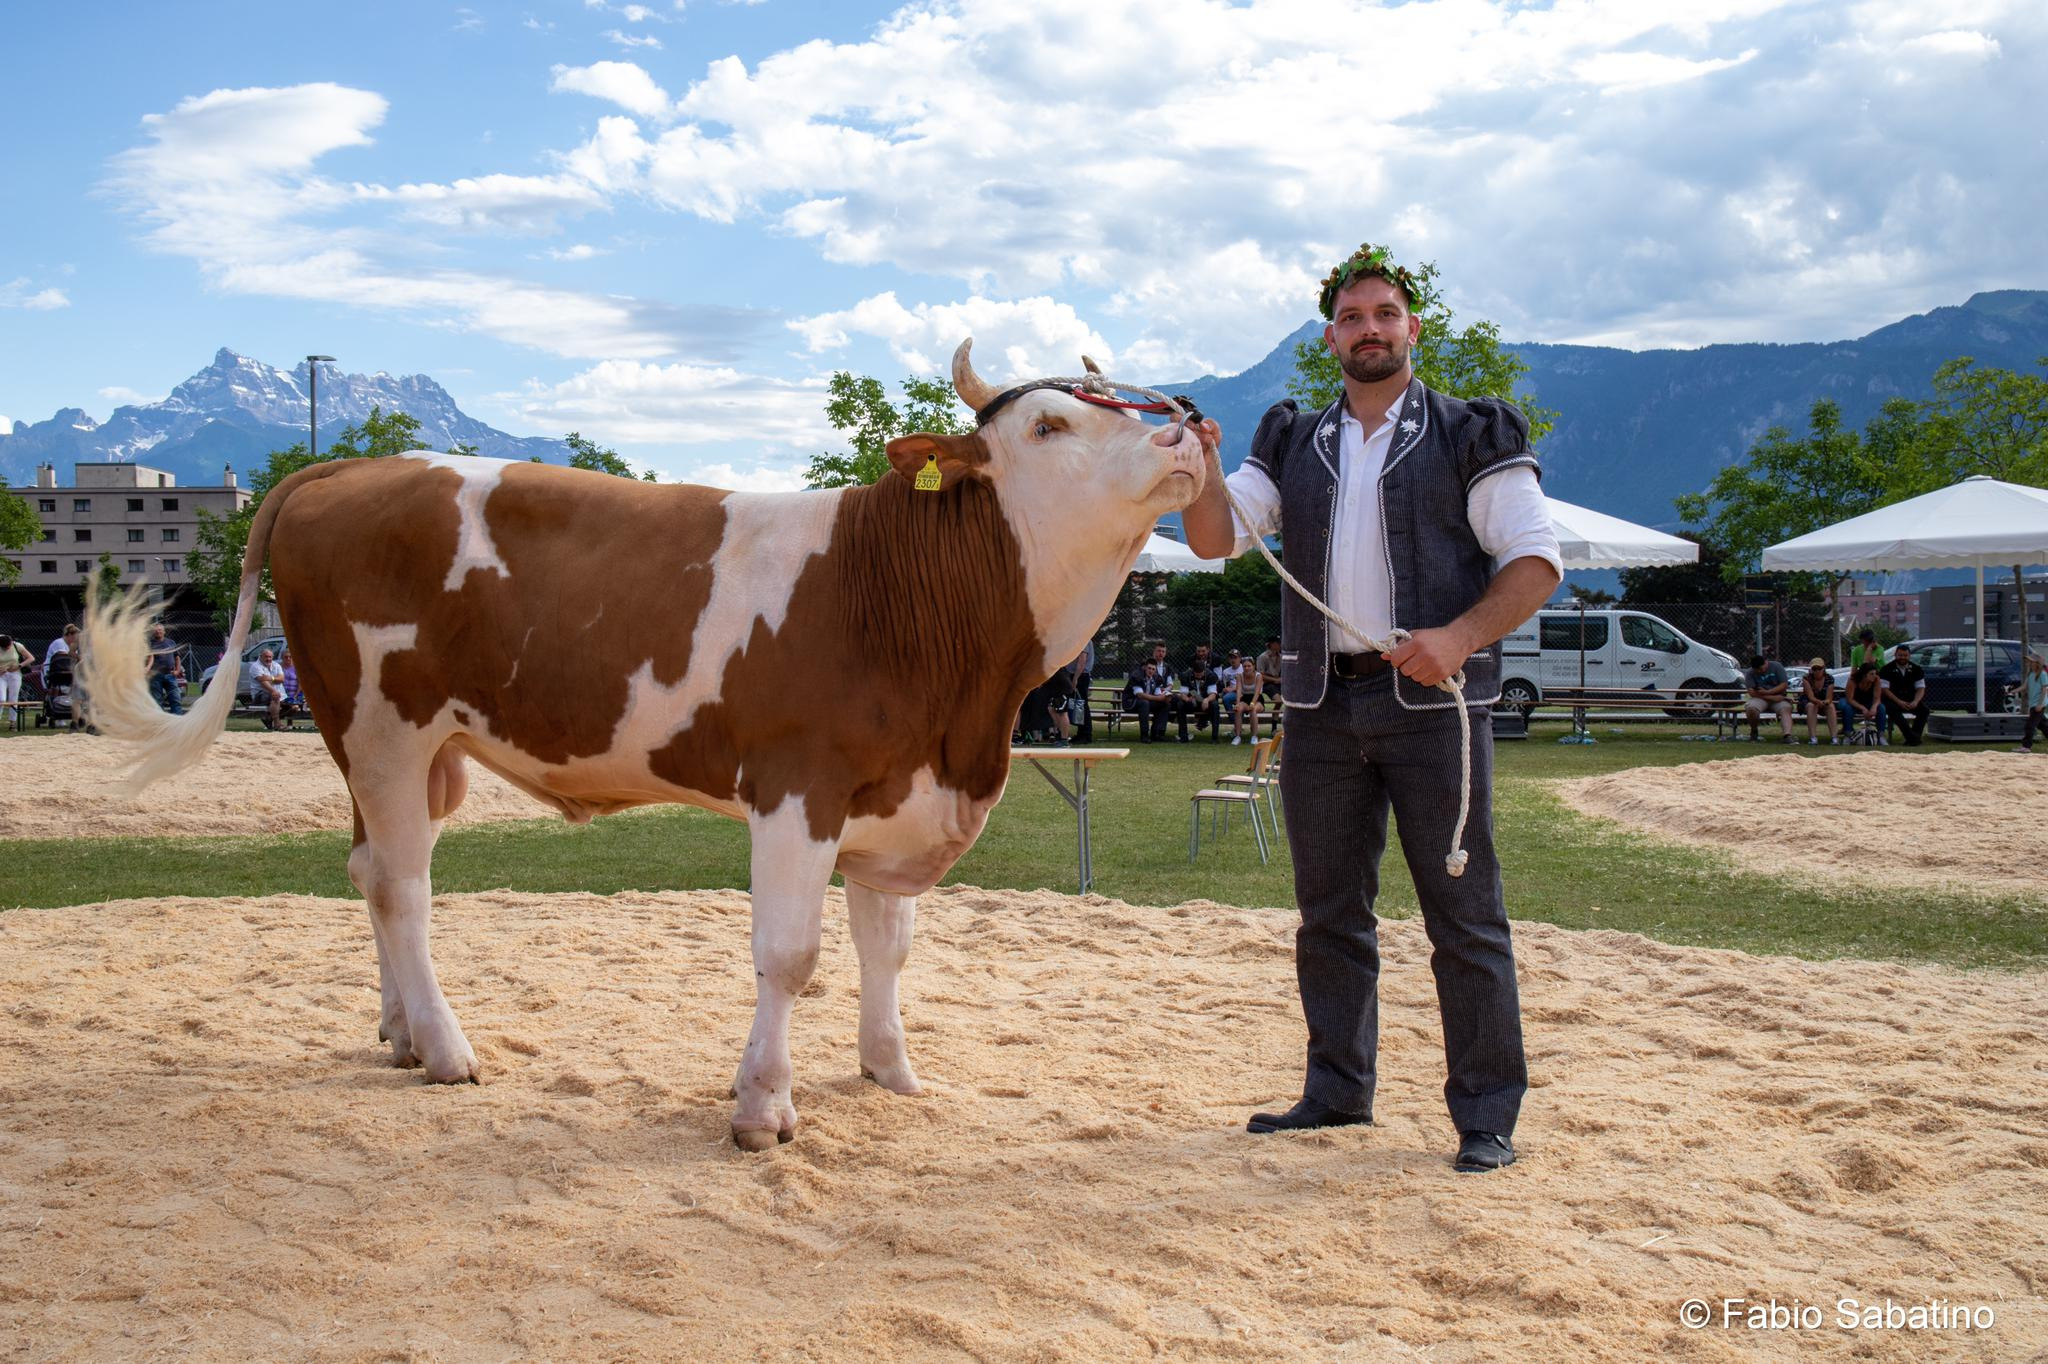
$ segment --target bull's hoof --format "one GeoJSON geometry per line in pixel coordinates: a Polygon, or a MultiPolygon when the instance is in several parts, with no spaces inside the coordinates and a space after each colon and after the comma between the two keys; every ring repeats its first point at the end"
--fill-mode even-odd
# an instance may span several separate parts
{"type": "Polygon", "coordinates": [[[891,1065],[861,1068],[863,1077],[883,1088],[899,1095],[916,1096],[923,1092],[922,1086],[911,1067],[907,1063],[900,1065],[891,1065]]]}
{"type": "Polygon", "coordinates": [[[793,1139],[793,1132],[775,1131],[756,1129],[743,1130],[735,1128],[732,1133],[735,1144],[743,1150],[754,1153],[770,1150],[779,1144],[785,1144],[793,1139]]]}
{"type": "Polygon", "coordinates": [[[424,1079],[430,1084],[481,1084],[479,1070],[473,1058],[459,1058],[446,1066],[426,1065],[424,1079]]]}

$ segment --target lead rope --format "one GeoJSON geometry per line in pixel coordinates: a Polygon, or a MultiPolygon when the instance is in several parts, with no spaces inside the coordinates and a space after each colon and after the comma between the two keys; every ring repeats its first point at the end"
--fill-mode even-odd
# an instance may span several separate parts
{"type": "MultiPolygon", "coordinates": [[[[1464,674],[1462,669],[1435,685],[1453,696],[1461,733],[1461,768],[1460,807],[1445,865],[1447,876],[1461,878],[1470,858],[1462,843],[1469,816],[1472,775],[1471,719],[1464,699],[1464,674]]],[[[1097,372],[1080,378],[1040,380],[1042,386],[1070,386],[1116,405],[1133,406],[1114,402],[1117,390],[1143,395],[1177,420],[1176,443],[1196,414],[1193,408],[1162,392],[1108,380],[1097,372]]],[[[1267,547],[1262,537],[1253,536],[1253,543],[1282,580],[1317,611],[1378,653],[1388,653],[1412,637],[1409,631],[1396,626],[1385,641],[1377,640],[1359,626],[1341,616],[1302,585],[1267,547]]],[[[1221,489],[1237,520],[1248,528],[1255,524],[1225,483],[1221,489]]]]}

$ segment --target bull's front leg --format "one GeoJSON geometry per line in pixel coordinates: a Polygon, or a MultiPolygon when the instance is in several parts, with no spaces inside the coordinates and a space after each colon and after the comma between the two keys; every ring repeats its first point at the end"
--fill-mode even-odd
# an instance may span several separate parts
{"type": "Polygon", "coordinates": [[[861,977],[858,1055],[863,1075],[898,1094],[917,1094],[922,1090],[907,1054],[900,1013],[899,992],[900,975],[912,942],[916,898],[876,891],[849,879],[846,883],[850,928],[859,960],[861,977]]]}
{"type": "Polygon", "coordinates": [[[796,1126],[788,1035],[794,1001],[812,976],[820,946],[822,903],[837,855],[837,841],[822,842],[812,839],[801,800],[789,799],[768,816],[751,815],[752,949],[757,995],[753,1024],[733,1086],[738,1102],[730,1124],[735,1142],[745,1150],[762,1151],[792,1139],[796,1126]]]}

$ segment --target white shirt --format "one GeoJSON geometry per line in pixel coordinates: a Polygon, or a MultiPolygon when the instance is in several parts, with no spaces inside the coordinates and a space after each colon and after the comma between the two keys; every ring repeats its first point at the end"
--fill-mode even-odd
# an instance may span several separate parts
{"type": "MultiPolygon", "coordinates": [[[[1340,418],[1339,483],[1334,514],[1326,601],[1332,610],[1384,641],[1393,629],[1392,586],[1388,573],[1377,489],[1405,391],[1397,393],[1370,437],[1346,407],[1340,418]]],[[[1467,493],[1467,519],[1482,548],[1493,558],[1496,571],[1518,557],[1545,558],[1562,576],[1562,562],[1554,527],[1535,471],[1523,464],[1480,478],[1467,493]]],[[[1264,471],[1248,462],[1225,479],[1230,491],[1255,521],[1249,527],[1232,512],[1236,538],[1231,557],[1250,551],[1255,540],[1278,530],[1282,495],[1264,471]]],[[[1328,648],[1334,652],[1359,652],[1371,646],[1330,622],[1328,648]]]]}

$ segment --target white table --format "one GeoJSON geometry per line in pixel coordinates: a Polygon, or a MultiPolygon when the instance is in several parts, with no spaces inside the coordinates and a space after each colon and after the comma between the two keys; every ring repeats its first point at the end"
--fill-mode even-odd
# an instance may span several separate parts
{"type": "Polygon", "coordinates": [[[1084,894],[1092,888],[1092,851],[1090,829],[1089,777],[1092,767],[1100,762],[1128,758],[1129,748],[1017,747],[1010,750],[1011,758],[1028,760],[1075,811],[1077,816],[1079,891],[1084,894]],[[1073,785],[1071,789],[1049,770],[1041,760],[1073,762],[1073,785]]]}

